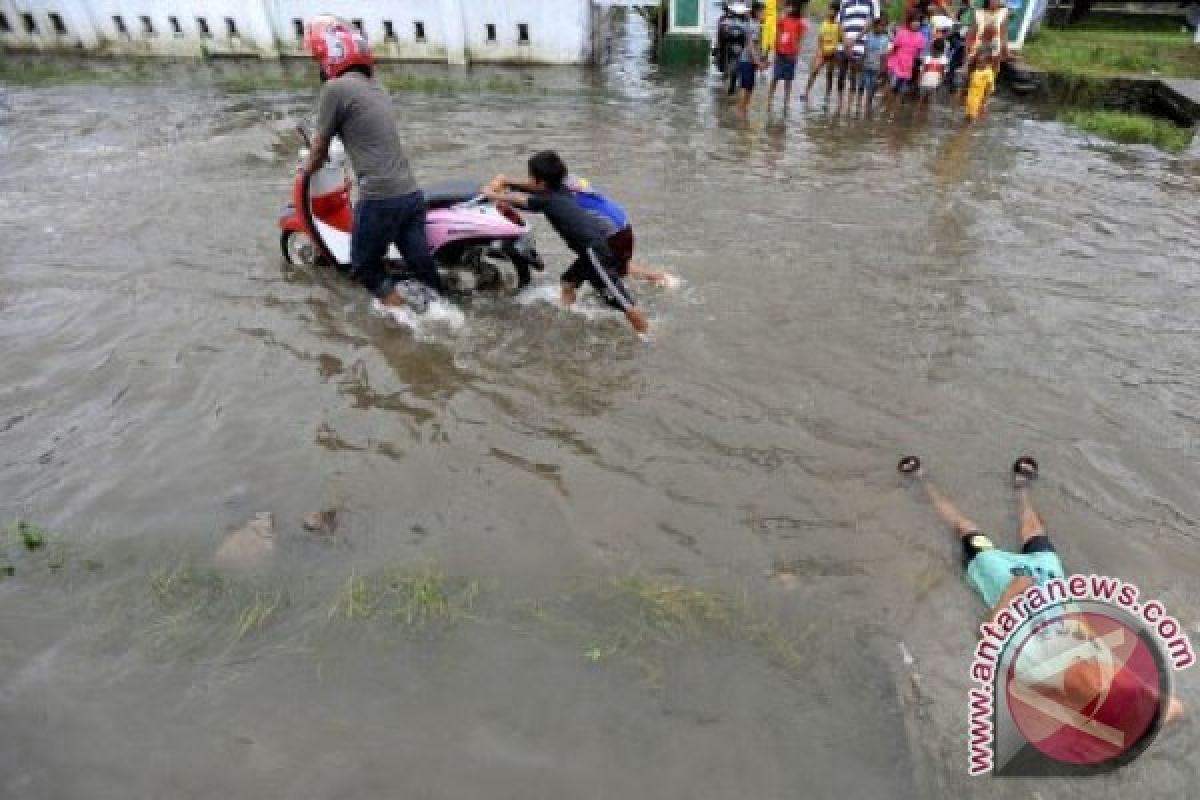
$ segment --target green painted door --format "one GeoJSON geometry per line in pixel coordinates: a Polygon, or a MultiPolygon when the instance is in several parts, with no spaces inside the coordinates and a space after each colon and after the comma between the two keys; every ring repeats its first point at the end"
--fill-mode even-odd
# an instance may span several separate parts
{"type": "Polygon", "coordinates": [[[673,28],[697,28],[700,24],[700,0],[672,0],[672,5],[674,10],[673,23],[673,28]]]}

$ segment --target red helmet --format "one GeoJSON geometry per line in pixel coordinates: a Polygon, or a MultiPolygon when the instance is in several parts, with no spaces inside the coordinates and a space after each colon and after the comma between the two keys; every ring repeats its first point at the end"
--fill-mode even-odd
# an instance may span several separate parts
{"type": "Polygon", "coordinates": [[[371,67],[374,63],[374,57],[365,36],[353,25],[340,18],[330,15],[321,15],[310,20],[306,26],[305,47],[318,63],[324,75],[330,79],[338,77],[353,66],[371,67]]]}

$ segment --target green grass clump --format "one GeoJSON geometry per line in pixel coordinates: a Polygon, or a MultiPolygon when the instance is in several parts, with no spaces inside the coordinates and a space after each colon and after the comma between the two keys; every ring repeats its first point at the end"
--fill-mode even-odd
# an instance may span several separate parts
{"type": "Polygon", "coordinates": [[[448,576],[436,567],[425,565],[416,568],[404,567],[391,568],[369,575],[352,575],[343,588],[328,615],[329,620],[358,621],[378,620],[415,631],[447,626],[459,621],[471,612],[480,593],[478,581],[448,576]]]}
{"type": "MultiPolygon", "coordinates": [[[[390,91],[432,94],[491,93],[510,95],[536,93],[542,91],[536,87],[518,80],[498,75],[483,79],[460,78],[442,75],[407,72],[394,72],[381,68],[377,73],[379,79],[390,91]]],[[[224,79],[219,83],[225,91],[232,93],[245,93],[263,90],[316,90],[320,87],[314,71],[268,75],[236,75],[224,79]]]]}
{"type": "MultiPolygon", "coordinates": [[[[18,562],[30,554],[46,555],[51,537],[47,530],[25,520],[18,520],[0,530],[0,578],[16,576],[18,562]]],[[[42,560],[51,569],[61,568],[64,557],[60,551],[42,560]]]]}
{"type": "Polygon", "coordinates": [[[1070,125],[1120,143],[1133,144],[1151,144],[1162,150],[1173,153],[1182,152],[1189,144],[1193,134],[1192,130],[1180,127],[1168,121],[1147,115],[1114,111],[1068,111],[1062,117],[1070,125]]]}
{"type": "Polygon", "coordinates": [[[199,567],[188,558],[169,566],[157,569],[150,574],[151,622],[146,632],[151,643],[160,648],[181,647],[188,650],[197,649],[215,642],[235,644],[250,635],[266,628],[288,604],[288,595],[280,586],[260,585],[228,577],[215,569],[199,567]]]}
{"type": "Polygon", "coordinates": [[[1192,43],[1190,34],[1178,31],[1093,29],[1073,27],[1069,29],[1044,28],[1029,39],[1022,49],[1022,56],[1032,66],[1052,72],[1106,77],[1146,75],[1154,73],[1167,77],[1200,78],[1200,48],[1192,43]]]}

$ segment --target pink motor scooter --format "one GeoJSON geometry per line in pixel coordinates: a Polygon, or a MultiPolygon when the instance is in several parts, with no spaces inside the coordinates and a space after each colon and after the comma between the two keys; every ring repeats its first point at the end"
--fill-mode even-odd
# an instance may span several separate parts
{"type": "MultiPolygon", "coordinates": [[[[427,211],[426,238],[447,288],[460,292],[523,287],[531,281],[531,269],[544,270],[544,264],[537,251],[532,229],[516,210],[504,204],[494,204],[479,195],[479,182],[459,181],[430,186],[425,189],[427,211]]],[[[326,164],[307,179],[299,168],[293,185],[292,202],[283,210],[279,223],[281,234],[280,242],[284,258],[292,264],[313,265],[322,264],[349,265],[353,218],[350,180],[346,172],[344,148],[335,137],[326,164]]],[[[404,261],[393,245],[387,253],[388,264],[396,273],[405,274],[404,261]]],[[[301,165],[307,157],[307,148],[301,152],[301,165]]],[[[308,136],[300,130],[308,146],[308,136]]]]}

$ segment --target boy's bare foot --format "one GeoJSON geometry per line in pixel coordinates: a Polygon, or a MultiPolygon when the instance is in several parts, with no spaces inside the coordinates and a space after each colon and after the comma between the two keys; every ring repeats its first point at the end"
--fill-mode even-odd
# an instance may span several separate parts
{"type": "Polygon", "coordinates": [[[648,320],[643,312],[637,308],[632,308],[626,312],[626,316],[635,331],[641,334],[648,333],[650,326],[648,320]]]}

